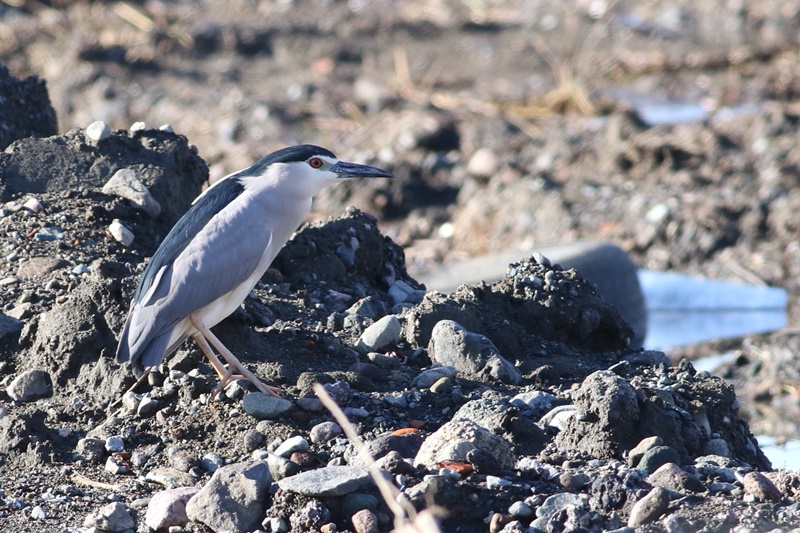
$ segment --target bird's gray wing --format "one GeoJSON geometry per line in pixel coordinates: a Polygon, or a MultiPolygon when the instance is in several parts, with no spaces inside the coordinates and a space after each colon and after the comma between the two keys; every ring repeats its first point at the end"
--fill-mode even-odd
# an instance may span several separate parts
{"type": "Polygon", "coordinates": [[[165,355],[172,329],[192,313],[204,307],[248,280],[258,268],[266,250],[272,243],[272,232],[265,220],[249,220],[241,189],[234,195],[234,187],[222,187],[196,204],[176,225],[162,244],[145,271],[126,323],[117,353],[117,361],[129,361],[135,370],[159,364],[165,355]]]}

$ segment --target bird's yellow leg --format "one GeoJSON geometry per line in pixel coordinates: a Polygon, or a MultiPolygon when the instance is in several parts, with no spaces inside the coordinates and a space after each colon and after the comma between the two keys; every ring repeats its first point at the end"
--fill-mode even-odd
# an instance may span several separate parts
{"type": "Polygon", "coordinates": [[[231,370],[226,370],[219,359],[214,354],[213,358],[209,356],[209,352],[213,354],[213,352],[205,341],[209,342],[216,348],[232,369],[238,370],[243,377],[255,385],[258,390],[265,394],[273,396],[280,396],[280,389],[267,385],[262,382],[251,372],[245,367],[238,360],[232,353],[205,325],[199,317],[195,315],[191,315],[190,320],[192,324],[198,331],[203,338],[203,343],[197,342],[201,349],[208,357],[217,372],[220,376],[221,380],[212,392],[212,398],[216,396],[233,376],[231,370]],[[203,344],[208,348],[208,353],[203,348],[203,344]]]}
{"type": "Polygon", "coordinates": [[[206,340],[204,336],[199,331],[191,336],[200,349],[209,360],[220,379],[230,378],[231,374],[225,367],[206,340]]]}

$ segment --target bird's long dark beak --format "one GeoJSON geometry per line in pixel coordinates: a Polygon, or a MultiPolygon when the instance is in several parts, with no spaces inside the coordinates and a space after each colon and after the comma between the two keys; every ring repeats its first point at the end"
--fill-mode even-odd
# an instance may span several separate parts
{"type": "Polygon", "coordinates": [[[387,171],[374,167],[341,161],[338,161],[330,170],[337,174],[339,178],[343,179],[350,178],[394,178],[393,174],[387,171]]]}

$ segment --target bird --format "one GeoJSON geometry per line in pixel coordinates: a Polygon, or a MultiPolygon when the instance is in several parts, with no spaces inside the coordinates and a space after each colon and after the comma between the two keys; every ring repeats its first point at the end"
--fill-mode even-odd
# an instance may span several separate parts
{"type": "Polygon", "coordinates": [[[280,389],[263,383],[237,359],[210,329],[236,310],[266,271],[282,247],[308,216],[314,196],[328,184],[350,178],[394,178],[393,174],[379,168],[341,161],[329,150],[315,145],[305,144],[284,148],[267,155],[249,167],[224,177],[204,190],[166,236],[145,268],[130,306],[116,352],[116,362],[128,365],[136,377],[142,379],[146,372],[156,367],[190,336],[209,360],[221,380],[211,392],[211,400],[235,377],[240,376],[252,382],[260,392],[274,396],[280,396],[280,389]],[[213,350],[212,345],[228,365],[227,369],[213,350]]]}

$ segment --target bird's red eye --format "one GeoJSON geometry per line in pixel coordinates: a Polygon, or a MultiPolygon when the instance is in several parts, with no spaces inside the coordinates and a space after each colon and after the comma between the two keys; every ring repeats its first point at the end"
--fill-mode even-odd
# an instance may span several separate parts
{"type": "Polygon", "coordinates": [[[311,167],[315,169],[319,169],[323,166],[323,162],[320,158],[314,157],[315,158],[311,158],[308,162],[311,167]]]}

